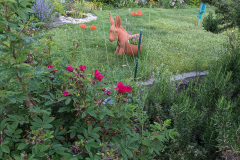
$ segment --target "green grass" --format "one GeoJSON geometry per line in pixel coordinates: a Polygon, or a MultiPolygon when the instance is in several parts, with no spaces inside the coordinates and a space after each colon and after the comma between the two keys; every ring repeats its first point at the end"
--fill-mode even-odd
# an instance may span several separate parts
{"type": "MultiPolygon", "coordinates": [[[[86,65],[88,70],[98,69],[108,80],[119,81],[123,81],[134,76],[136,58],[128,56],[118,56],[114,54],[117,45],[116,41],[112,42],[108,41],[110,24],[109,17],[109,11],[113,14],[114,20],[117,14],[121,17],[122,26],[128,31],[130,31],[135,34],[139,33],[140,29],[143,29],[143,36],[144,40],[141,54],[140,55],[138,71],[138,77],[146,79],[152,75],[152,72],[164,64],[165,68],[174,73],[179,72],[187,72],[195,70],[195,63],[196,61],[200,63],[200,70],[206,70],[209,64],[222,48],[222,44],[225,42],[226,36],[219,34],[218,35],[205,31],[202,26],[194,26],[197,22],[198,8],[184,9],[150,9],[142,8],[143,15],[138,17],[134,17],[130,15],[128,9],[122,9],[99,11],[94,11],[92,12],[98,16],[97,20],[85,23],[87,26],[96,25],[98,29],[94,30],[89,29],[83,29],[77,24],[65,24],[56,29],[44,31],[46,33],[52,33],[56,34],[54,38],[56,44],[53,48],[52,53],[56,54],[57,58],[67,66],[70,61],[69,49],[72,44],[72,40],[76,40],[81,42],[79,51],[74,61],[73,66],[86,65]]],[[[209,11],[213,11],[213,8],[207,8],[205,13],[201,21],[206,17],[209,11]]],[[[140,9],[131,9],[135,12],[140,9]]]]}

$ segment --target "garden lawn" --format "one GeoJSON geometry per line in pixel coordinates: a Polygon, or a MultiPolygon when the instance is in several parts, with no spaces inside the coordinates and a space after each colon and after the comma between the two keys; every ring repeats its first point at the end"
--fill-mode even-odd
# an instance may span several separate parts
{"type": "MultiPolygon", "coordinates": [[[[202,26],[203,18],[207,16],[210,11],[214,11],[214,8],[207,8],[201,21],[200,26],[194,26],[197,22],[198,8],[180,9],[150,9],[142,8],[143,15],[138,17],[134,17],[129,14],[129,9],[122,9],[99,11],[93,11],[92,13],[98,16],[97,20],[85,23],[88,27],[94,24],[97,28],[95,31],[89,28],[83,29],[77,24],[65,24],[55,29],[44,31],[44,33],[55,33],[54,39],[56,44],[53,48],[52,52],[56,61],[54,63],[61,63],[68,67],[71,58],[70,53],[73,39],[80,42],[80,46],[79,51],[72,65],[77,68],[80,64],[87,66],[88,74],[92,69],[97,69],[109,80],[113,82],[120,81],[124,82],[134,77],[136,58],[128,56],[119,56],[114,53],[117,46],[117,42],[112,42],[108,41],[110,24],[109,13],[111,12],[115,21],[116,15],[120,15],[121,19],[122,25],[128,32],[132,32],[134,34],[139,33],[141,28],[143,31],[143,36],[144,40],[142,50],[139,61],[137,77],[144,80],[150,78],[155,70],[163,64],[165,68],[174,73],[179,72],[187,72],[197,70],[207,70],[209,63],[213,60],[217,58],[224,42],[226,42],[226,34],[215,34],[205,31],[202,26]]],[[[135,12],[141,9],[134,8],[130,10],[135,12]]]]}

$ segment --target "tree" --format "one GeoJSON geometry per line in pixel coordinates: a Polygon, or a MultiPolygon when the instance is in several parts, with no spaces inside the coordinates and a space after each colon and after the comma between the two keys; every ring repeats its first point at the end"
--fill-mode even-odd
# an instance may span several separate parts
{"type": "Polygon", "coordinates": [[[239,31],[240,29],[240,0],[207,0],[202,2],[208,3],[213,5],[218,8],[215,11],[216,15],[217,15],[215,19],[217,21],[218,27],[218,32],[221,32],[225,30],[230,28],[234,28],[238,27],[239,31]]]}

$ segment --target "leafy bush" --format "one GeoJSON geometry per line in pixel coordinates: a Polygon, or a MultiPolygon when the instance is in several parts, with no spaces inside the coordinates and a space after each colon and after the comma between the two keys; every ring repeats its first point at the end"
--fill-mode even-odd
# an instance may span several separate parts
{"type": "Polygon", "coordinates": [[[214,13],[210,12],[207,17],[206,16],[203,20],[203,23],[202,23],[205,30],[215,33],[218,33],[219,32],[218,25],[218,20],[213,18],[213,14],[214,13]]]}
{"type": "Polygon", "coordinates": [[[171,2],[173,1],[169,0],[161,0],[160,2],[161,6],[162,6],[167,9],[171,7],[171,2]]]}
{"type": "Polygon", "coordinates": [[[12,23],[12,19],[16,13],[33,12],[27,6],[31,6],[27,0],[18,1],[16,8],[11,8],[8,12],[8,7],[13,5],[12,0],[7,0],[0,3],[1,12],[7,17],[2,17],[0,22],[3,27],[3,31],[0,36],[0,42],[1,48],[0,53],[0,116],[0,137],[0,159],[7,159],[76,159],[117,159],[121,158],[126,159],[155,159],[166,148],[166,144],[178,134],[174,129],[170,129],[171,122],[170,118],[162,123],[153,122],[150,126],[147,121],[143,110],[144,102],[136,96],[140,92],[133,82],[133,86],[123,85],[120,81],[113,90],[107,83],[103,75],[98,70],[88,71],[86,66],[73,67],[71,64],[76,55],[79,51],[80,44],[73,40],[70,55],[70,59],[66,66],[59,61],[55,61],[51,53],[54,42],[52,35],[34,36],[28,25],[35,20],[32,16],[27,23],[25,14],[19,14],[21,19],[12,23]],[[19,30],[18,26],[25,26],[19,30]]]}
{"type": "Polygon", "coordinates": [[[184,0],[173,0],[171,3],[171,8],[178,9],[184,8],[186,6],[186,2],[185,4],[184,0]]]}
{"type": "Polygon", "coordinates": [[[156,82],[155,87],[150,89],[149,95],[146,100],[146,107],[148,115],[151,120],[155,121],[159,118],[164,119],[171,119],[173,128],[180,134],[167,148],[163,154],[162,160],[170,157],[173,159],[219,159],[223,157],[230,159],[231,157],[236,159],[239,155],[239,120],[240,116],[238,107],[240,103],[239,98],[240,93],[239,86],[239,78],[240,74],[239,70],[240,56],[240,50],[237,46],[229,51],[232,54],[226,54],[221,56],[218,61],[212,62],[209,70],[209,74],[202,80],[197,80],[194,82],[191,80],[187,87],[179,93],[177,93],[170,81],[170,76],[161,74],[160,78],[162,81],[156,82]]]}

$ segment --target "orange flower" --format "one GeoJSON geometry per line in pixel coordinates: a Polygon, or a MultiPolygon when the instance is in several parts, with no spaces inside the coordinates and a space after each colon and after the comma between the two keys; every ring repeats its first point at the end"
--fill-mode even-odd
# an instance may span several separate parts
{"type": "Polygon", "coordinates": [[[89,27],[94,30],[98,28],[94,25],[93,25],[89,27]]]}
{"type": "Polygon", "coordinates": [[[137,14],[142,15],[143,15],[141,10],[140,10],[136,12],[137,14]]]}
{"type": "Polygon", "coordinates": [[[79,24],[81,28],[85,29],[88,28],[85,24],[79,24]]]}
{"type": "Polygon", "coordinates": [[[138,10],[140,11],[138,11],[135,13],[136,12],[131,12],[131,15],[134,16],[138,16],[142,15],[142,11],[138,10]]]}
{"type": "Polygon", "coordinates": [[[135,128],[133,128],[133,130],[138,130],[135,128]]]}
{"type": "Polygon", "coordinates": [[[133,16],[136,16],[136,13],[135,12],[131,12],[132,17],[133,16]]]}

